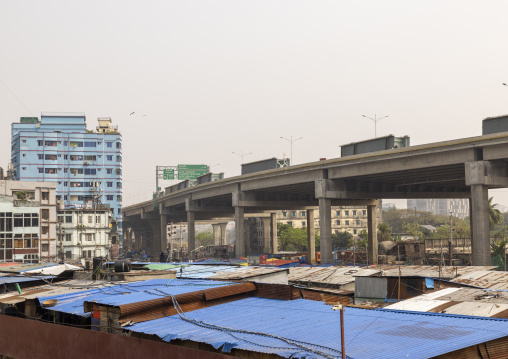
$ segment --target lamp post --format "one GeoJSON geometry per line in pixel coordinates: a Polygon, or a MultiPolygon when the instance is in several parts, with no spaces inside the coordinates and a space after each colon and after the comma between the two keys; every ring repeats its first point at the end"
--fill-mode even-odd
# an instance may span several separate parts
{"type": "Polygon", "coordinates": [[[240,157],[241,157],[242,165],[244,162],[244,157],[245,157],[252,154],[252,152],[245,154],[244,154],[243,150],[241,153],[231,152],[234,154],[240,157]]]}
{"type": "Polygon", "coordinates": [[[282,137],[280,137],[280,138],[285,140],[289,142],[290,142],[290,160],[294,165],[295,161],[293,159],[293,142],[297,141],[304,138],[302,137],[301,137],[294,139],[291,135],[290,139],[282,137]]]}
{"type": "Polygon", "coordinates": [[[384,117],[377,118],[377,115],[375,114],[374,118],[373,118],[363,115],[361,116],[369,119],[371,119],[375,124],[375,137],[377,137],[377,122],[380,120],[388,117],[388,115],[386,116],[382,116],[384,117]]]}

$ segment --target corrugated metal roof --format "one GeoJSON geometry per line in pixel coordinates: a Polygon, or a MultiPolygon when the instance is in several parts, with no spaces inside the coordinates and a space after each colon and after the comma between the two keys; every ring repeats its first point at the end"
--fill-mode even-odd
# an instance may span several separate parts
{"type": "MultiPolygon", "coordinates": [[[[414,276],[423,277],[450,279],[476,271],[490,271],[495,269],[498,267],[490,266],[448,266],[444,267],[420,265],[400,265],[401,276],[408,277],[414,276]]],[[[387,277],[399,277],[399,265],[373,265],[362,269],[364,270],[358,272],[355,276],[364,276],[379,275],[387,277]]]]}
{"type": "MultiPolygon", "coordinates": [[[[260,298],[249,298],[234,302],[198,310],[186,313],[186,317],[200,322],[196,324],[183,320],[177,315],[137,324],[131,327],[125,328],[135,332],[153,334],[168,342],[174,339],[208,343],[227,352],[232,348],[265,353],[273,353],[283,357],[300,358],[340,357],[340,321],[339,312],[334,312],[331,307],[320,302],[301,299],[293,301],[284,301],[260,298]],[[313,352],[266,335],[232,331],[232,329],[274,335],[296,341],[306,348],[312,348],[313,352]],[[220,326],[225,329],[211,328],[204,323],[220,326]]],[[[422,359],[432,357],[491,340],[507,336],[508,320],[496,319],[478,319],[470,317],[437,314],[374,310],[367,310],[347,307],[345,311],[345,344],[347,357],[358,359],[384,359],[403,358],[422,359]]]]}
{"type": "Polygon", "coordinates": [[[210,279],[233,280],[238,280],[247,279],[252,277],[272,274],[276,273],[287,272],[287,269],[272,267],[242,267],[234,271],[230,271],[224,272],[208,277],[210,279]]]}
{"type": "Polygon", "coordinates": [[[197,265],[191,265],[189,266],[183,266],[181,273],[179,269],[175,269],[177,272],[177,278],[184,278],[193,279],[191,278],[200,279],[205,279],[220,273],[233,272],[242,269],[246,267],[228,266],[219,266],[197,265]]]}
{"type": "Polygon", "coordinates": [[[447,288],[399,302],[386,307],[385,309],[405,310],[410,311],[433,312],[474,316],[483,317],[500,317],[507,318],[504,312],[508,310],[508,293],[502,292],[470,288],[447,288]]]}
{"type": "Polygon", "coordinates": [[[202,280],[156,279],[139,282],[133,282],[105,287],[68,293],[53,295],[46,295],[37,297],[40,303],[53,299],[57,299],[57,304],[49,309],[56,311],[87,317],[91,314],[85,313],[83,303],[93,301],[105,305],[115,306],[144,301],[166,296],[168,292],[174,295],[207,289],[216,286],[224,286],[236,283],[217,282],[202,280]]]}
{"type": "Polygon", "coordinates": [[[289,268],[289,273],[288,282],[297,284],[308,283],[319,283],[323,285],[342,285],[354,282],[355,280],[354,275],[360,271],[362,271],[362,269],[358,267],[351,267],[347,266],[343,267],[335,266],[329,267],[293,267],[289,268]]]}
{"type": "Polygon", "coordinates": [[[6,267],[1,267],[0,270],[1,272],[18,273],[19,273],[32,270],[44,268],[47,268],[59,265],[60,264],[54,263],[49,262],[47,263],[23,264],[6,267]]]}
{"type": "Polygon", "coordinates": [[[50,280],[56,277],[54,276],[7,276],[4,276],[0,277],[0,285],[4,284],[15,283],[36,281],[49,280],[50,280]]]}
{"type": "MultiPolygon", "coordinates": [[[[452,282],[469,285],[481,288],[486,288],[500,290],[508,290],[508,272],[500,271],[488,271],[477,269],[477,271],[471,272],[464,274],[459,277],[452,280],[452,282]]],[[[477,267],[471,267],[474,268],[479,268],[477,267]]]]}

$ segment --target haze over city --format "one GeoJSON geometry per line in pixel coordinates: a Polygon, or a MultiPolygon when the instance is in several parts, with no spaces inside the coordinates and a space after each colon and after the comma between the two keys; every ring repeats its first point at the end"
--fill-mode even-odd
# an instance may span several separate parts
{"type": "MultiPolygon", "coordinates": [[[[150,199],[155,187],[155,165],[209,164],[214,172],[224,172],[226,177],[240,175],[241,158],[232,152],[248,154],[244,162],[291,155],[289,143],[279,137],[304,137],[293,144],[293,164],[340,156],[340,145],[374,137],[374,123],[361,115],[384,117],[377,125],[377,135],[410,136],[413,145],[481,135],[481,119],[507,113],[508,87],[501,85],[508,80],[505,20],[508,4],[501,1],[482,3],[467,1],[428,2],[384,1],[339,2],[281,1],[270,2],[238,1],[151,2],[119,1],[75,3],[63,1],[3,2],[0,13],[0,39],[3,46],[0,74],[0,144],[0,166],[5,168],[10,160],[10,125],[23,116],[40,116],[41,112],[86,112],[88,129],[95,128],[97,117],[111,117],[123,137],[123,206],[150,199]]],[[[500,205],[508,205],[508,191],[490,191],[500,205]]]]}

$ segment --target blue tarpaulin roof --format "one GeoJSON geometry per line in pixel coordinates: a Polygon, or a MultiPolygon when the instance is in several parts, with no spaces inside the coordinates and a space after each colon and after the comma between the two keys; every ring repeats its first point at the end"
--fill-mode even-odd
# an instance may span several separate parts
{"type": "Polygon", "coordinates": [[[203,290],[218,286],[225,286],[237,283],[221,282],[208,280],[174,279],[154,279],[143,281],[100,288],[50,296],[45,296],[37,297],[40,303],[47,300],[56,299],[58,304],[47,309],[87,317],[92,313],[85,313],[83,303],[93,301],[97,303],[114,306],[145,301],[159,298],[170,294],[175,295],[203,290]]]}
{"type": "MultiPolygon", "coordinates": [[[[299,358],[313,358],[340,357],[340,313],[324,303],[302,299],[291,301],[285,301],[253,297],[186,313],[186,317],[202,321],[197,323],[191,323],[182,319],[177,315],[140,323],[127,328],[131,331],[156,335],[166,341],[177,339],[208,343],[227,352],[233,348],[266,353],[274,353],[284,357],[299,358]],[[269,334],[270,335],[232,332],[231,329],[237,329],[269,334]],[[269,335],[289,338],[293,345],[269,335]],[[207,324],[219,326],[224,329],[210,328],[207,324]]],[[[347,357],[357,359],[384,359],[403,358],[422,359],[432,357],[491,340],[508,336],[508,320],[502,319],[480,318],[434,313],[430,314],[379,310],[370,310],[347,307],[345,311],[345,344],[347,357]]]]}

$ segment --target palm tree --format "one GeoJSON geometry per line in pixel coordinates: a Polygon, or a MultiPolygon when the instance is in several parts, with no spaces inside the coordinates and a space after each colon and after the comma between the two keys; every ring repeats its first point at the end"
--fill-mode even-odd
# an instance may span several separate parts
{"type": "Polygon", "coordinates": [[[494,197],[490,197],[488,201],[489,215],[489,220],[491,228],[492,229],[499,223],[503,220],[503,216],[500,210],[495,208],[498,204],[492,204],[493,198],[494,197]]]}
{"type": "Polygon", "coordinates": [[[378,234],[380,238],[380,241],[387,241],[391,240],[391,230],[388,224],[386,223],[379,223],[378,226],[378,234]]]}

